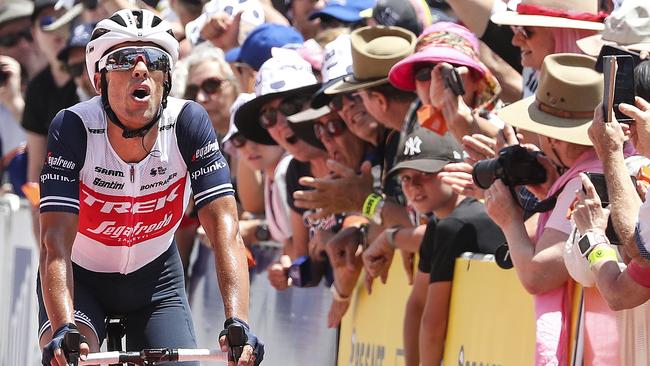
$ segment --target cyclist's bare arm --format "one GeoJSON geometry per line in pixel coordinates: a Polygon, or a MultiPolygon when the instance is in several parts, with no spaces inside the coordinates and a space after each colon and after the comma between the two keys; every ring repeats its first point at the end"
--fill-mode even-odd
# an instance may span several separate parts
{"type": "Polygon", "coordinates": [[[77,232],[78,220],[78,215],[65,212],[45,212],[40,215],[41,232],[40,237],[40,276],[44,302],[52,329],[57,329],[66,323],[74,323],[73,292],[73,281],[71,255],[73,243],[77,232]]]}
{"type": "Polygon", "coordinates": [[[238,230],[238,220],[236,204],[234,196],[228,195],[216,199],[207,204],[198,211],[199,220],[211,242],[214,254],[218,280],[224,304],[226,318],[236,317],[248,322],[249,294],[249,285],[248,270],[244,244],[238,230]]]}

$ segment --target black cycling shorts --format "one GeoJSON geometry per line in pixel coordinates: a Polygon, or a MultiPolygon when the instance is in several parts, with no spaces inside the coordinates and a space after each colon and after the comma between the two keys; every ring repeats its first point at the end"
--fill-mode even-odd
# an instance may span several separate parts
{"type": "MultiPolygon", "coordinates": [[[[138,351],[145,348],[196,348],[196,339],[186,294],[183,269],[176,245],[172,243],[171,247],[153,261],[136,271],[125,275],[117,273],[100,273],[87,270],[73,263],[75,321],[86,325],[93,329],[101,344],[106,336],[105,318],[110,315],[123,316],[126,330],[126,347],[128,351],[138,351]]],[[[37,293],[39,304],[39,339],[50,326],[43,301],[40,278],[37,278],[37,293]]],[[[183,365],[199,365],[199,363],[188,362],[183,365]]]]}

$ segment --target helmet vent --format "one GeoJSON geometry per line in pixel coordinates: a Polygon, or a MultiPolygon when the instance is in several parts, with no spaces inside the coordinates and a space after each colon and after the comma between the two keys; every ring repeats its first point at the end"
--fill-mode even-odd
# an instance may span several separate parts
{"type": "Polygon", "coordinates": [[[98,28],[97,30],[96,28],[91,37],[91,41],[96,39],[100,37],[105,34],[110,32],[110,30],[102,28],[98,28]]]}
{"type": "Polygon", "coordinates": [[[124,27],[126,27],[127,26],[125,21],[119,14],[115,14],[109,18],[111,20],[115,22],[124,27]]]}
{"type": "Polygon", "coordinates": [[[136,28],[142,29],[143,27],[143,14],[141,10],[136,10],[131,13],[135,16],[136,24],[136,28]]]}

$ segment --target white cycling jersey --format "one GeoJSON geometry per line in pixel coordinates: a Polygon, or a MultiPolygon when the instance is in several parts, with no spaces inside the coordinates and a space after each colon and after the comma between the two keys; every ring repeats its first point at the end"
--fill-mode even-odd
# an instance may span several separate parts
{"type": "Polygon", "coordinates": [[[41,213],[55,211],[79,214],[79,225],[72,252],[72,261],[85,269],[97,272],[114,272],[126,274],[136,271],[162,254],[173,243],[173,235],[188,204],[190,191],[194,192],[195,202],[198,210],[216,198],[234,193],[227,164],[219,149],[218,140],[205,110],[198,103],[169,97],[167,105],[157,126],[158,136],[151,153],[139,163],[126,163],[116,153],[109,142],[106,132],[108,122],[99,96],[57,113],[49,129],[47,156],[40,178],[41,213]]]}

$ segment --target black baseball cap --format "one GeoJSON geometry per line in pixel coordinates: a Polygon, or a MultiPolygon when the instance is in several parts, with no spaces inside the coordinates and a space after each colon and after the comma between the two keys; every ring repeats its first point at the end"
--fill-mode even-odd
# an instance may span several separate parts
{"type": "Polygon", "coordinates": [[[408,133],[402,133],[395,158],[395,164],[388,174],[392,175],[396,173],[401,169],[408,168],[428,173],[436,173],[443,169],[444,166],[450,163],[462,162],[463,156],[463,151],[461,147],[455,139],[449,132],[442,136],[417,124],[416,123],[408,133]]]}

